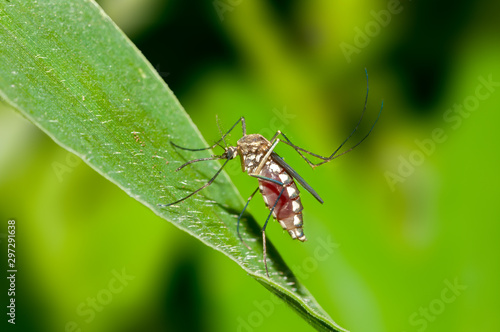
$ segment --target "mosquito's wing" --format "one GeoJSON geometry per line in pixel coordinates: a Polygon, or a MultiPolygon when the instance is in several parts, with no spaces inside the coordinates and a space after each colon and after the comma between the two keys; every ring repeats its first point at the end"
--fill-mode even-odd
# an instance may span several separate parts
{"type": "Polygon", "coordinates": [[[278,155],[274,152],[271,153],[271,158],[283,168],[287,171],[287,173],[300,183],[300,185],[310,193],[322,204],[323,204],[323,200],[321,198],[309,184],[289,165],[278,155]]]}

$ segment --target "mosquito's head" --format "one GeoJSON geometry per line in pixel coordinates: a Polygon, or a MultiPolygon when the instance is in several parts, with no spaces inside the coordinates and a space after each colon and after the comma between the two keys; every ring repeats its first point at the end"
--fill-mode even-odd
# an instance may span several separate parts
{"type": "Polygon", "coordinates": [[[223,155],[222,156],[223,159],[233,159],[238,156],[238,151],[237,147],[230,146],[226,148],[225,147],[225,151],[223,155]]]}

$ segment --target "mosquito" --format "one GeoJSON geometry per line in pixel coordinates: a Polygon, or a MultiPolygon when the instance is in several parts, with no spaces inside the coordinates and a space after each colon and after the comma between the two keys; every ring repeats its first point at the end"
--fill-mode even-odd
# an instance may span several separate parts
{"type": "Polygon", "coordinates": [[[377,117],[367,134],[359,141],[343,153],[337,154],[357,130],[364,116],[367,106],[369,88],[367,72],[365,68],[367,84],[365,102],[360,119],[350,134],[330,156],[326,157],[313,153],[298,146],[291,142],[285,134],[278,130],[273,137],[269,140],[259,134],[247,134],[245,118],[241,117],[221,138],[210,147],[194,149],[182,147],[174,143],[170,142],[176,148],[189,151],[200,151],[212,149],[218,146],[224,148],[224,153],[220,155],[214,155],[210,157],[191,160],[185,163],[175,170],[178,171],[191,164],[202,161],[225,159],[224,163],[211,179],[201,187],[188,195],[174,202],[167,204],[158,204],[162,207],[167,207],[181,202],[196,194],[213,183],[229,161],[239,156],[241,163],[242,171],[253,177],[258,179],[259,186],[250,196],[237,220],[237,234],[244,245],[251,250],[241,236],[239,229],[240,221],[250,202],[257,192],[261,193],[266,206],[270,211],[262,228],[263,258],[267,277],[269,278],[267,262],[266,239],[265,231],[271,215],[279,222],[282,228],[288,232],[292,239],[297,239],[302,242],[306,241],[306,237],[303,231],[303,218],[302,214],[303,206],[300,199],[300,193],[295,180],[318,201],[323,205],[323,200],[319,195],[303,178],[274,151],[277,145],[281,142],[291,147],[313,168],[329,162],[351,151],[364,141],[370,134],[378,121],[383,108],[383,102],[377,117]],[[237,142],[237,146],[228,146],[225,139],[234,128],[241,123],[243,136],[237,142]],[[322,161],[315,163],[309,160],[305,154],[312,156],[322,161]]]}

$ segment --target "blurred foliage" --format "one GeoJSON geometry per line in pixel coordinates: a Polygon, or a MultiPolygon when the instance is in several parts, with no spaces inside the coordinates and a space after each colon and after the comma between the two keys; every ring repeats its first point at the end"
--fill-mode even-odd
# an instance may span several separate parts
{"type": "MultiPolygon", "coordinates": [[[[499,261],[500,211],[494,207],[499,194],[499,156],[492,145],[500,139],[498,131],[500,94],[498,86],[472,110],[454,114],[458,118],[449,122],[449,110],[468,102],[476,93],[480,76],[500,82],[498,13],[500,5],[490,1],[459,1],[449,5],[425,1],[401,2],[402,9],[347,61],[339,45],[344,42],[355,46],[356,27],[363,31],[375,19],[372,12],[386,11],[390,2],[272,1],[220,1],[231,8],[220,17],[212,1],[191,2],[150,0],[146,1],[100,1],[105,9],[158,70],[209,142],[219,137],[215,114],[227,129],[240,115],[246,116],[249,132],[283,131],[298,145],[326,156],[350,133],[360,114],[364,97],[364,67],[368,68],[371,87],[367,115],[354,142],[370,127],[383,98],[385,107],[374,133],[355,151],[313,171],[286,146],[278,150],[326,201],[322,207],[311,197],[303,193],[305,229],[309,242],[301,244],[291,240],[276,223],[269,224],[268,235],[293,270],[301,272],[302,280],[326,311],[341,325],[353,331],[500,331],[499,261]],[[447,138],[426,155],[415,142],[430,139],[435,128],[442,128],[447,138]],[[391,187],[386,179],[388,172],[397,175],[411,155],[416,162],[413,172],[391,187]],[[330,236],[336,246],[328,257],[311,265],[320,244],[330,236]],[[448,284],[456,282],[467,287],[455,294],[448,284]]],[[[160,219],[80,162],[60,182],[53,168],[54,162],[67,163],[68,154],[13,111],[3,108],[0,112],[0,220],[18,220],[19,262],[19,322],[23,331],[62,331],[67,321],[78,321],[83,331],[232,331],[311,330],[305,322],[289,313],[288,307],[272,302],[268,293],[231,262],[160,219]],[[75,312],[79,304],[96,295],[124,267],[135,278],[88,324],[75,312]]],[[[251,194],[256,184],[234,166],[228,172],[244,197],[251,194]]],[[[265,209],[258,197],[249,207],[258,220],[265,218],[265,209]]]]}

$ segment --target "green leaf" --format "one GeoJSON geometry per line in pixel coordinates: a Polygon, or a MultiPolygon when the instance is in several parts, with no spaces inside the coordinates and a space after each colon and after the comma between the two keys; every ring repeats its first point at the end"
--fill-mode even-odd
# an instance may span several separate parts
{"type": "Polygon", "coordinates": [[[288,268],[272,245],[268,243],[268,260],[271,279],[266,278],[262,258],[262,244],[258,224],[249,214],[244,217],[241,232],[252,250],[248,250],[239,240],[236,233],[236,218],[244,202],[224,172],[218,177],[215,183],[196,196],[170,208],[161,208],[157,204],[171,202],[198,188],[209,179],[220,166],[217,162],[195,164],[178,172],[173,171],[186,160],[209,156],[209,151],[195,154],[177,150],[169,144],[170,139],[183,146],[204,147],[206,143],[171,91],[137,49],[92,0],[54,1],[1,0],[0,5],[0,96],[59,144],[80,157],[94,169],[158,215],[232,259],[261,284],[285,301],[315,328],[324,331],[344,331],[321,308],[288,268]]]}

